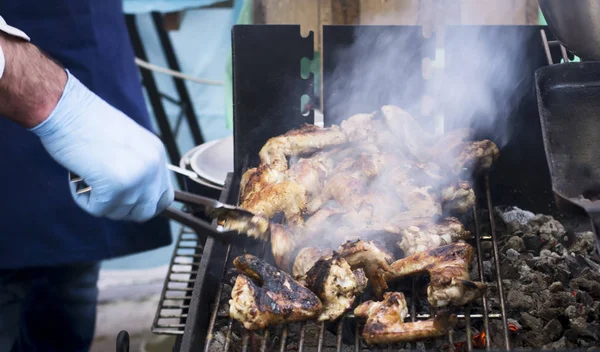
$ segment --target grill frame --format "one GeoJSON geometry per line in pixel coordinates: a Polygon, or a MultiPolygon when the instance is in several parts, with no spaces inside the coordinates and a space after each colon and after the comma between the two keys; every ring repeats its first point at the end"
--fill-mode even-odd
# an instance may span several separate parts
{"type": "MultiPolygon", "coordinates": [[[[231,204],[237,204],[237,194],[241,174],[248,167],[257,163],[256,156],[260,147],[269,137],[283,133],[311,121],[313,114],[306,116],[300,115],[299,102],[290,97],[298,97],[312,88],[311,77],[303,80],[293,66],[281,67],[268,60],[274,55],[284,62],[298,62],[303,57],[309,57],[312,52],[307,43],[312,47],[312,35],[305,39],[300,36],[300,26],[290,25],[251,25],[247,26],[234,26],[233,32],[234,124],[234,173],[229,174],[219,200],[231,204]],[[267,97],[270,103],[258,104],[252,90],[262,91],[266,94],[277,91],[276,95],[267,97]],[[274,54],[272,40],[281,42],[281,37],[287,37],[288,43],[274,54]],[[277,79],[264,82],[260,77],[270,71],[277,79]],[[252,64],[261,60],[268,62],[257,70],[252,64]],[[239,82],[254,82],[254,86],[244,85],[239,82]],[[260,36],[267,36],[262,40],[255,40],[260,36]],[[265,121],[277,123],[265,125],[265,121]]],[[[182,301],[190,303],[176,326],[170,329],[161,325],[160,320],[169,288],[170,278],[182,236],[185,229],[179,236],[152,329],[153,332],[178,335],[175,350],[186,351],[208,350],[206,342],[217,318],[218,305],[213,303],[221,292],[221,280],[232,259],[243,252],[260,255],[264,248],[229,248],[201,234],[196,236],[198,242],[204,245],[195,252],[198,259],[196,272],[189,275],[195,279],[188,283],[186,292],[192,292],[182,301]]],[[[483,241],[492,241],[492,254],[497,263],[499,258],[498,245],[494,226],[492,193],[497,193],[490,189],[489,177],[485,176],[481,181],[483,191],[476,192],[479,200],[486,198],[484,203],[490,215],[491,236],[481,236],[479,223],[475,224],[475,244],[480,273],[483,274],[481,251],[483,241]]],[[[501,290],[501,313],[470,313],[466,315],[468,324],[478,319],[483,319],[485,332],[489,339],[489,319],[502,318],[504,327],[505,349],[511,349],[504,300],[504,294],[501,290]]],[[[496,286],[501,289],[501,269],[496,265],[496,273],[499,280],[496,286]]],[[[411,298],[411,321],[418,318],[411,298]]],[[[320,326],[318,339],[322,347],[324,325],[320,326]]],[[[338,333],[337,348],[342,343],[342,336],[338,333]]],[[[472,349],[470,336],[467,337],[467,348],[472,349]]],[[[247,343],[249,338],[247,333],[243,341],[247,343]]],[[[360,334],[355,333],[357,342],[360,334]]],[[[512,203],[520,206],[519,201],[512,203]]],[[[452,343],[452,334],[448,339],[452,343]]]]}

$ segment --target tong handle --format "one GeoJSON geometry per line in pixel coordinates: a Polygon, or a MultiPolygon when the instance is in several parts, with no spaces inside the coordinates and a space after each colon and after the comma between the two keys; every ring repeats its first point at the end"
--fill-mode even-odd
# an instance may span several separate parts
{"type": "Polygon", "coordinates": [[[187,226],[197,231],[206,231],[216,232],[220,231],[211,224],[193,215],[173,207],[169,207],[161,213],[161,216],[174,220],[187,226]]]}
{"type": "Polygon", "coordinates": [[[194,194],[186,192],[175,190],[175,195],[174,200],[191,205],[196,205],[204,207],[206,211],[206,208],[213,208],[221,205],[221,203],[214,199],[194,194]]]}
{"type": "Polygon", "coordinates": [[[217,240],[226,245],[230,244],[240,246],[244,246],[247,236],[242,235],[235,231],[220,230],[211,224],[198,218],[193,215],[172,207],[169,207],[160,214],[169,219],[174,220],[194,230],[199,235],[204,234],[217,240]]]}

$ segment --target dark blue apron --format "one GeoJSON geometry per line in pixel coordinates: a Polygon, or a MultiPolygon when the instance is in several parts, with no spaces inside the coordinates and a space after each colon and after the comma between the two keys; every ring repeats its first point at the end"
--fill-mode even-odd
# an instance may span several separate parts
{"type": "MultiPolygon", "coordinates": [[[[67,171],[51,159],[33,134],[5,119],[0,119],[0,253],[0,268],[17,268],[100,260],[156,248],[170,244],[171,236],[168,222],[159,217],[144,224],[112,221],[90,216],[74,203],[68,190],[67,171]]],[[[141,88],[133,53],[124,19],[121,0],[0,0],[0,14],[8,23],[24,31],[36,45],[63,64],[91,90],[146,128],[152,129],[141,88]]]]}

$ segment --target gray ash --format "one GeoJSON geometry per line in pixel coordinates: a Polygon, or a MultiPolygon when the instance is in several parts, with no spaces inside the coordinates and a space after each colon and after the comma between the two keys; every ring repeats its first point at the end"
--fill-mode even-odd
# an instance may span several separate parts
{"type": "MultiPolygon", "coordinates": [[[[595,234],[588,231],[574,233],[552,217],[544,215],[537,215],[512,206],[512,208],[496,209],[498,220],[498,236],[501,260],[500,264],[506,298],[508,317],[514,321],[515,331],[511,333],[513,348],[539,349],[566,348],[583,348],[600,347],[600,259],[596,253],[595,234]]],[[[484,270],[491,280],[495,280],[495,271],[486,269],[493,266],[493,259],[484,261],[484,270]]],[[[490,303],[493,309],[499,309],[499,301],[491,296],[490,303]]],[[[502,340],[500,335],[491,338],[492,342],[502,340]]],[[[497,333],[502,332],[501,325],[493,329],[497,333]]]]}

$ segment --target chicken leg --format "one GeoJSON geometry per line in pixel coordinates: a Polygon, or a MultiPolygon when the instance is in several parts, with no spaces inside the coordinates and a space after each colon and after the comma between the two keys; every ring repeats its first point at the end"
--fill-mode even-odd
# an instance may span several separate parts
{"type": "Polygon", "coordinates": [[[386,276],[387,281],[406,276],[426,272],[430,274],[430,283],[427,289],[429,303],[434,307],[457,306],[462,306],[480,297],[484,294],[487,287],[485,283],[470,281],[469,272],[469,266],[473,258],[473,247],[466,243],[462,242],[448,245],[414,254],[392,263],[389,271],[386,276]]]}
{"type": "Polygon", "coordinates": [[[365,302],[355,308],[354,313],[356,317],[367,319],[362,335],[367,344],[389,344],[412,341],[441,336],[447,333],[449,329],[453,328],[456,323],[456,317],[448,312],[441,312],[432,319],[423,321],[409,322],[405,323],[404,321],[408,313],[407,305],[403,294],[399,292],[387,292],[384,296],[384,300],[380,302],[370,301],[365,302]]]}

